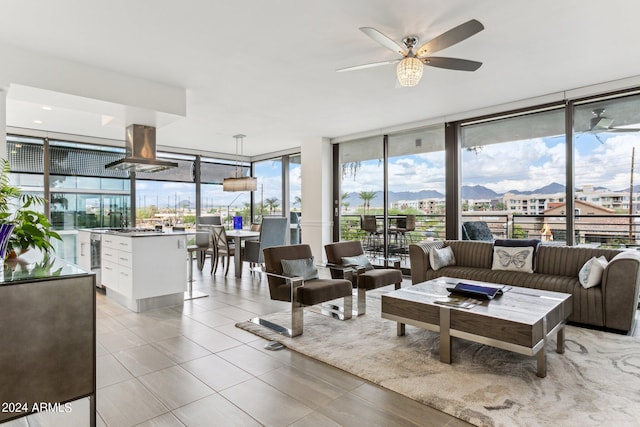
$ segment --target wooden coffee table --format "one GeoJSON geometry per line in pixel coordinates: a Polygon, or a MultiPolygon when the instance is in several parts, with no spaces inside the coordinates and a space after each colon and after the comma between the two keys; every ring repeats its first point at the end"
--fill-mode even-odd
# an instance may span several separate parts
{"type": "Polygon", "coordinates": [[[398,336],[404,335],[407,324],[438,332],[440,336],[440,360],[445,363],[451,363],[451,338],[456,337],[531,356],[537,355],[537,376],[546,377],[546,364],[545,345],[550,336],[557,334],[557,353],[564,353],[564,326],[572,311],[571,294],[501,285],[446,277],[442,277],[382,295],[382,318],[398,321],[398,336]],[[445,288],[454,286],[459,282],[479,284],[487,286],[504,287],[504,294],[489,301],[480,301],[469,309],[444,304],[451,293],[445,288]]]}

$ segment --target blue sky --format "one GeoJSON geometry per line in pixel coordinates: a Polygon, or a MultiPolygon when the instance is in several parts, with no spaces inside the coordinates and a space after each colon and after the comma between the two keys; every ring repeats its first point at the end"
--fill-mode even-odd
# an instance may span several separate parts
{"type": "MultiPolygon", "coordinates": [[[[158,203],[160,208],[166,208],[168,203],[172,209],[175,205],[175,201],[189,201],[195,209],[195,184],[157,181],[145,181],[139,180],[136,184],[137,203],[141,206],[149,206],[158,203]]],[[[275,197],[281,201],[281,162],[267,161],[257,165],[256,172],[258,179],[258,190],[254,193],[258,204],[262,198],[266,199],[275,197]]],[[[222,185],[202,185],[202,202],[205,207],[221,207],[225,209],[229,205],[240,207],[250,202],[250,192],[222,192],[222,185]]],[[[290,183],[292,200],[301,193],[301,176],[300,165],[294,164],[290,169],[290,183]]]]}
{"type": "MultiPolygon", "coordinates": [[[[464,185],[482,185],[500,193],[510,190],[530,190],[556,182],[563,184],[566,164],[565,145],[563,137],[553,137],[487,145],[477,152],[464,150],[462,157],[463,165],[462,179],[464,185]]],[[[619,190],[628,188],[632,147],[640,147],[640,135],[633,133],[599,134],[599,141],[594,134],[585,133],[577,136],[575,146],[576,184],[578,188],[588,184],[619,190]]],[[[434,152],[391,158],[389,168],[389,191],[411,191],[428,190],[445,191],[444,152],[434,152]]],[[[173,206],[175,201],[189,200],[195,208],[195,185],[169,182],[137,181],[137,201],[141,206],[159,203],[160,207],[173,206]]],[[[378,159],[363,162],[354,180],[348,176],[343,178],[342,186],[343,192],[376,191],[382,189],[383,168],[378,159]]],[[[281,198],[281,163],[277,161],[266,161],[255,165],[258,178],[258,190],[255,195],[257,201],[272,197],[281,198]]],[[[235,206],[242,206],[250,200],[248,192],[238,193],[224,193],[220,185],[205,185],[202,193],[203,205],[226,208],[231,203],[235,206]]],[[[292,165],[290,174],[292,199],[301,192],[301,165],[292,165]]],[[[640,184],[640,175],[635,173],[635,182],[640,184]]]]}
{"type": "MultiPolygon", "coordinates": [[[[500,193],[512,190],[524,191],[542,187],[555,182],[565,184],[566,158],[564,136],[547,138],[539,138],[484,146],[477,152],[464,150],[462,154],[462,185],[481,185],[500,193]]],[[[594,134],[586,133],[577,136],[575,143],[576,184],[578,188],[589,184],[616,190],[626,189],[629,185],[632,147],[640,147],[640,135],[633,133],[603,133],[598,135],[599,141],[594,134]]],[[[435,190],[444,193],[444,152],[435,152],[389,159],[389,191],[403,191],[435,190]]],[[[349,176],[343,178],[342,185],[343,192],[377,191],[382,189],[383,165],[377,160],[362,161],[355,180],[349,176]]],[[[635,173],[636,183],[640,175],[635,173]]]]}

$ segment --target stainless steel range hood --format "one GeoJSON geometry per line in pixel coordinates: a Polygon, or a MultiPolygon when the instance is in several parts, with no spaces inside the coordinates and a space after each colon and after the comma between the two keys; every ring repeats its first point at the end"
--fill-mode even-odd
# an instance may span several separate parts
{"type": "Polygon", "coordinates": [[[113,162],[106,165],[105,168],[109,169],[124,170],[130,170],[138,172],[156,172],[167,169],[178,167],[178,163],[156,159],[156,127],[133,124],[126,128],[126,149],[125,158],[113,162]]]}

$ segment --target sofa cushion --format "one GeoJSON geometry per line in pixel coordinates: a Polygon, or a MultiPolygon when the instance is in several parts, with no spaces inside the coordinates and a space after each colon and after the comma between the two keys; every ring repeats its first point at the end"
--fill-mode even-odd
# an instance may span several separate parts
{"type": "Polygon", "coordinates": [[[603,256],[609,261],[621,251],[618,250],[594,248],[570,247],[562,246],[540,245],[536,253],[535,272],[537,273],[578,277],[578,272],[582,267],[590,258],[603,256]]]}
{"type": "Polygon", "coordinates": [[[499,246],[495,245],[493,252],[493,257],[492,270],[499,270],[516,271],[528,273],[533,273],[533,259],[534,247],[515,247],[499,246]]]}
{"type": "Polygon", "coordinates": [[[456,263],[454,254],[452,248],[447,246],[440,249],[436,248],[432,248],[429,254],[430,263],[432,270],[438,270],[443,267],[453,265],[456,263]]]}
{"type": "Polygon", "coordinates": [[[593,257],[586,262],[580,270],[578,275],[580,283],[584,288],[590,288],[601,284],[602,276],[608,262],[604,256],[593,257]]]}
{"type": "Polygon", "coordinates": [[[446,246],[450,246],[453,250],[456,262],[456,265],[471,267],[491,269],[493,242],[477,241],[464,241],[458,240],[456,241],[446,241],[446,246]]]}

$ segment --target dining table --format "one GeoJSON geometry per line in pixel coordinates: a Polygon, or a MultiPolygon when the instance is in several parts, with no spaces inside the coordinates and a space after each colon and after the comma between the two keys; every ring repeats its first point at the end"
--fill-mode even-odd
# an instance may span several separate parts
{"type": "Polygon", "coordinates": [[[225,231],[228,239],[232,238],[234,239],[236,251],[234,257],[235,276],[239,279],[242,275],[242,253],[241,249],[243,240],[251,239],[255,239],[260,236],[260,232],[241,229],[233,229],[225,231]]]}

